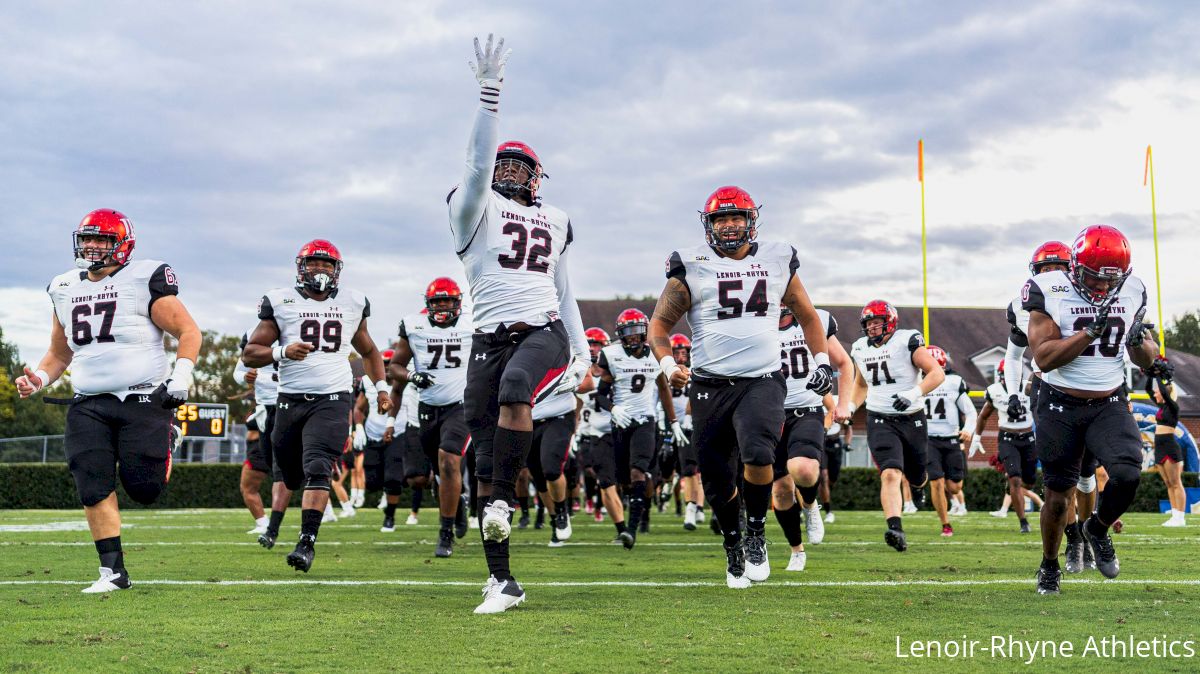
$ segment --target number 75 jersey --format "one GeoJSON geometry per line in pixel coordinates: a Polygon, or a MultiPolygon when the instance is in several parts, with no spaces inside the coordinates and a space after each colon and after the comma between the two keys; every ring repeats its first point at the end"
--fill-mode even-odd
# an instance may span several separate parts
{"type": "Polygon", "coordinates": [[[471,341],[475,326],[464,311],[454,324],[446,326],[434,325],[426,315],[414,314],[404,318],[399,325],[399,338],[406,340],[413,355],[411,369],[434,376],[433,384],[419,393],[420,401],[428,405],[445,406],[463,402],[466,383],[467,363],[471,349],[471,341]]]}
{"type": "Polygon", "coordinates": [[[303,360],[284,360],[279,363],[279,394],[325,394],[351,391],[354,383],[348,356],[352,339],[362,320],[370,316],[370,303],[362,293],[346,288],[338,288],[322,301],[313,300],[301,288],[274,288],[264,296],[259,305],[259,319],[275,321],[280,335],[279,344],[285,347],[296,342],[306,342],[314,347],[303,360]]]}

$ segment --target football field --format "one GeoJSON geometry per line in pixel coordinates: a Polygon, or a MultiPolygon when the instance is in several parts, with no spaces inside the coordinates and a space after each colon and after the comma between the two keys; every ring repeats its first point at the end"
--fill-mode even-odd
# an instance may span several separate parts
{"type": "Polygon", "coordinates": [[[1197,671],[1200,659],[1176,645],[1177,657],[1140,657],[1128,648],[1129,638],[1200,643],[1200,572],[1196,528],[1163,529],[1160,514],[1127,514],[1124,533],[1114,537],[1123,568],[1117,581],[1103,581],[1095,570],[1066,578],[1060,597],[1039,597],[1032,581],[1039,559],[1038,534],[1019,536],[1015,516],[1000,520],[981,512],[954,519],[957,535],[944,540],[933,512],[906,516],[910,550],[900,555],[884,545],[878,513],[839,512],[822,545],[808,546],[808,570],[787,573],[788,547],[772,517],[769,526],[772,577],[746,591],[724,587],[724,555],[718,538],[705,528],[687,533],[672,514],[658,514],[633,551],[609,544],[615,530],[578,513],[572,541],[558,550],[546,547],[550,530],[514,530],[513,567],[529,598],[520,608],[495,616],[473,616],[486,575],[477,530],[458,542],[453,559],[435,559],[436,511],[424,510],[419,524],[380,534],[380,512],[368,507],[353,518],[323,525],[312,572],[296,573],[283,562],[297,535],[298,513],[289,513],[277,548],[264,551],[249,534],[250,518],[241,510],[131,511],[125,515],[124,548],[134,588],[108,596],[79,593],[96,577],[96,555],[79,511],[0,511],[0,671],[531,671],[862,671],[877,667],[969,671],[1013,671],[1031,665],[1078,671],[1134,667],[1151,671],[1197,671]],[[917,650],[937,644],[942,657],[917,657],[917,650]],[[1113,657],[1112,648],[1126,649],[1126,657],[1113,657]]]}

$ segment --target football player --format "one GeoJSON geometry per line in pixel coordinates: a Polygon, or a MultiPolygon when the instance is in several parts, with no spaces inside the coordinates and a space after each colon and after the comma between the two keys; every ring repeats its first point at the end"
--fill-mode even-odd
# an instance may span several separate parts
{"type": "MultiPolygon", "coordinates": [[[[395,509],[404,484],[404,452],[403,431],[399,434],[395,433],[396,412],[401,406],[393,393],[390,408],[382,417],[382,430],[378,442],[370,442],[370,429],[363,428],[368,431],[368,441],[364,454],[364,467],[365,489],[369,491],[383,490],[380,509],[384,510],[384,521],[380,530],[385,533],[394,531],[395,526],[394,517],[395,509]]],[[[385,367],[385,379],[389,386],[393,383],[389,369],[390,362],[394,359],[395,349],[385,349],[381,353],[385,367]]],[[[361,404],[366,396],[362,396],[356,404],[357,410],[362,411],[361,404]]]]}
{"type": "MultiPolygon", "coordinates": [[[[693,428],[689,401],[690,383],[681,388],[671,387],[676,416],[689,441],[676,449],[680,479],[679,489],[686,504],[684,515],[684,529],[691,531],[703,522],[704,497],[700,477],[697,470],[698,463],[695,445],[690,442],[693,428]]],[[[691,340],[683,334],[677,333],[670,336],[671,354],[679,366],[691,367],[691,340]]]]}
{"type": "Polygon", "coordinates": [[[785,384],[776,355],[779,346],[778,321],[781,304],[790,307],[803,329],[814,371],[807,385],[820,397],[831,391],[833,381],[823,326],[796,272],[800,264],[794,247],[778,242],[756,241],[759,208],[745,190],[730,185],[716,190],[706,199],[701,217],[706,243],[671,253],[667,261],[667,283],[658,301],[650,327],[650,346],[671,386],[680,388],[690,381],[693,434],[705,494],[722,529],[727,559],[727,587],[741,589],[770,576],[764,528],[770,502],[775,451],[784,421],[785,384]],[[693,336],[692,367],[680,366],[673,356],[669,336],[673,327],[686,312],[693,336]],[[743,543],[740,518],[741,500],[745,502],[747,534],[743,543]],[[739,481],[738,462],[745,466],[739,481]]]}
{"type": "Polygon", "coordinates": [[[462,458],[466,453],[471,439],[463,412],[463,398],[467,380],[466,353],[474,328],[469,317],[462,313],[462,292],[457,283],[448,277],[440,277],[430,282],[425,291],[426,313],[407,316],[400,323],[395,357],[390,367],[397,395],[409,381],[419,389],[418,415],[420,422],[420,440],[424,453],[440,478],[438,494],[441,525],[435,555],[442,558],[451,557],[455,537],[462,538],[467,532],[466,506],[462,498],[462,458]]]}
{"type": "Polygon", "coordinates": [[[649,322],[644,313],[636,309],[626,309],[620,313],[616,321],[616,334],[620,343],[607,345],[601,351],[596,365],[601,381],[611,386],[611,399],[601,390],[600,404],[608,408],[612,419],[614,455],[628,457],[630,490],[629,497],[630,514],[628,528],[618,535],[627,550],[635,544],[638,525],[642,523],[646,508],[647,485],[655,450],[655,409],[656,395],[676,444],[688,443],[688,439],[675,415],[669,383],[661,372],[647,343],[649,322]]]}
{"type": "MultiPolygon", "coordinates": [[[[527,463],[527,467],[541,503],[548,513],[551,523],[551,534],[550,547],[559,547],[572,536],[570,511],[567,501],[567,476],[565,472],[569,452],[576,429],[578,399],[575,395],[584,395],[595,387],[589,372],[576,392],[556,393],[548,397],[533,408],[533,442],[527,463]]],[[[539,521],[543,508],[539,505],[539,521]]]]}
{"type": "MultiPolygon", "coordinates": [[[[240,486],[244,502],[255,520],[255,528],[246,533],[260,535],[260,543],[269,548],[273,545],[292,493],[273,471],[274,462],[272,445],[270,439],[274,424],[278,386],[278,364],[263,369],[261,373],[255,368],[249,368],[239,360],[232,375],[235,382],[253,386],[255,409],[252,416],[259,430],[259,440],[252,450],[248,449],[241,475],[240,486]],[[260,492],[262,481],[269,476],[272,480],[271,516],[265,515],[260,492]],[[275,532],[268,537],[263,537],[270,532],[275,532]]],[[[251,332],[245,332],[238,349],[244,349],[251,332]]]]}
{"type": "Polygon", "coordinates": [[[1029,411],[1030,402],[1020,382],[1014,384],[1018,393],[1014,396],[1007,395],[1005,359],[1000,361],[997,370],[997,380],[985,390],[985,402],[974,425],[975,437],[971,442],[971,455],[980,452],[986,453],[980,438],[988,418],[996,411],[999,429],[998,440],[998,454],[1003,463],[1009,484],[1011,505],[1018,515],[1021,533],[1031,533],[1024,509],[1026,491],[1032,491],[1035,483],[1038,458],[1034,440],[1033,419],[1029,411]],[[1014,415],[1011,408],[1014,404],[1018,406],[1018,413],[1014,415]]]}
{"type": "MultiPolygon", "coordinates": [[[[602,505],[612,519],[617,531],[617,542],[625,543],[627,539],[620,537],[626,528],[623,504],[617,491],[616,480],[617,469],[612,436],[612,421],[608,403],[602,404],[598,388],[610,386],[602,383],[597,388],[581,396],[579,443],[581,460],[595,475],[602,505]]],[[[588,328],[586,333],[593,362],[597,360],[602,349],[610,343],[609,335],[599,327],[588,328]]],[[[602,519],[601,504],[595,504],[594,513],[597,523],[602,519]]],[[[595,378],[599,378],[599,370],[593,365],[590,373],[595,378]]]]}
{"type": "MultiPolygon", "coordinates": [[[[817,545],[823,541],[824,529],[817,501],[818,484],[823,460],[825,437],[826,404],[833,408],[832,395],[818,395],[808,384],[817,370],[813,366],[804,333],[790,308],[782,306],[778,322],[778,335],[780,344],[781,372],[786,382],[787,394],[784,403],[785,420],[781,437],[775,450],[773,498],[775,515],[792,549],[792,554],[787,567],[788,571],[803,571],[807,562],[800,525],[802,511],[810,543],[817,545]]],[[[854,366],[836,338],[837,322],[826,310],[817,309],[831,364],[837,370],[842,381],[852,381],[854,366]]]]}
{"type": "Polygon", "coordinates": [[[57,276],[46,286],[54,307],[49,348],[34,370],[27,366],[14,383],[21,399],[53,384],[69,366],[75,395],[69,402],[65,434],[66,456],[100,561],[99,579],[83,592],[98,593],[130,588],[130,578],[123,561],[120,515],[116,491],[118,477],[127,494],[140,504],[154,503],[170,476],[171,454],[180,437],[171,421],[173,409],[186,402],[202,334],[179,298],[176,274],[168,264],[155,260],[131,260],[135,244],[134,226],[124,214],[107,208],[88,212],[73,233],[75,268],[57,276]],[[164,331],[179,340],[173,369],[163,347],[164,331]]]}
{"type": "Polygon", "coordinates": [[[946,375],[944,381],[924,398],[927,427],[927,471],[932,500],[942,525],[942,537],[953,536],[953,529],[949,521],[948,496],[960,493],[965,472],[965,458],[962,443],[971,444],[977,413],[968,395],[969,391],[961,377],[950,369],[946,352],[940,347],[929,345],[926,349],[946,375]]]}
{"type": "Polygon", "coordinates": [[[475,41],[476,60],[471,64],[480,86],[480,101],[469,142],[464,180],[447,198],[455,249],[463,263],[471,289],[475,324],[464,407],[476,454],[480,494],[487,504],[481,513],[480,525],[490,577],[477,613],[500,613],[523,602],[526,594],[511,574],[508,541],[516,478],[531,448],[533,432],[532,405],[553,392],[575,391],[590,366],[586,338],[569,280],[567,251],[574,235],[566,213],[543,203],[537,190],[545,175],[536,153],[527,144],[515,141],[498,142],[498,109],[507,55],[502,38],[494,47],[490,35],[484,49],[475,41]]]}
{"type": "Polygon", "coordinates": [[[1044,556],[1038,575],[1039,594],[1059,593],[1061,574],[1057,557],[1066,522],[1067,508],[1079,478],[1086,448],[1107,471],[1108,479],[1097,500],[1097,509],[1080,528],[1099,570],[1107,579],[1119,575],[1119,563],[1108,530],[1132,503],[1141,475],[1141,435],[1128,407],[1125,377],[1127,360],[1152,372],[1157,350],[1143,321],[1146,308],[1146,292],[1141,280],[1131,274],[1129,241],[1116,228],[1095,224],[1082,230],[1072,245],[1069,271],[1043,272],[1027,281],[1022,292],[1022,307],[1030,313],[1028,337],[1033,356],[1043,372],[1035,416],[1037,421],[1036,448],[1043,467],[1045,505],[1040,516],[1044,556]]]}
{"type": "Polygon", "coordinates": [[[902,553],[908,548],[901,518],[901,479],[905,479],[915,494],[920,493],[927,481],[926,456],[927,432],[925,413],[920,400],[944,382],[944,372],[924,345],[924,338],[919,330],[898,329],[898,313],[889,302],[874,299],[865,305],[859,317],[864,336],[855,341],[850,354],[856,364],[856,374],[848,401],[848,409],[835,415],[839,421],[848,420],[854,409],[865,400],[867,409],[868,446],[881,476],[880,498],[887,524],[885,543],[902,553]]]}
{"type": "Polygon", "coordinates": [[[279,366],[278,410],[272,439],[278,469],[289,490],[303,489],[301,532],[296,548],[285,558],[289,566],[306,573],[311,567],[323,512],[329,503],[332,471],[348,436],[353,402],[351,391],[354,381],[347,354],[352,346],[362,358],[369,384],[381,412],[390,408],[389,389],[386,383],[381,355],[366,329],[371,305],[364,295],[351,289],[340,288],[338,283],[343,264],[341,253],[331,242],[318,238],[303,245],[296,256],[296,281],[294,287],[269,290],[259,304],[259,322],[242,353],[242,361],[249,367],[279,366]]]}
{"type": "MultiPolygon", "coordinates": [[[[418,414],[419,400],[419,392],[416,386],[410,382],[400,391],[393,390],[393,402],[397,411],[395,416],[402,425],[402,430],[397,434],[401,457],[398,468],[402,473],[402,484],[408,484],[411,491],[410,512],[404,524],[411,526],[419,524],[419,514],[425,493],[432,484],[433,465],[425,452],[420,440],[420,422],[418,414]]],[[[401,486],[396,486],[394,497],[389,493],[385,510],[385,525],[381,530],[390,532],[394,530],[394,512],[399,500],[401,486]]]]}

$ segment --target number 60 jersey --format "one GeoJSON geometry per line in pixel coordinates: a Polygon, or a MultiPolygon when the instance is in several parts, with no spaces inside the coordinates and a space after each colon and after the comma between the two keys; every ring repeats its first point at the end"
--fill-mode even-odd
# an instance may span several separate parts
{"type": "Polygon", "coordinates": [[[405,317],[399,325],[399,337],[407,341],[413,356],[412,369],[432,375],[434,379],[432,386],[419,391],[420,402],[435,406],[444,406],[463,402],[466,383],[467,361],[470,356],[472,335],[475,327],[465,311],[451,324],[445,326],[434,324],[427,315],[415,314],[405,317]]]}
{"type": "Polygon", "coordinates": [[[362,293],[346,288],[335,289],[324,301],[316,301],[300,288],[274,288],[262,298],[259,308],[259,319],[275,321],[280,335],[278,343],[285,347],[296,342],[307,342],[314,347],[303,360],[284,360],[279,363],[279,394],[324,394],[350,391],[354,384],[352,371],[348,358],[351,341],[361,322],[370,315],[370,303],[362,293]]]}

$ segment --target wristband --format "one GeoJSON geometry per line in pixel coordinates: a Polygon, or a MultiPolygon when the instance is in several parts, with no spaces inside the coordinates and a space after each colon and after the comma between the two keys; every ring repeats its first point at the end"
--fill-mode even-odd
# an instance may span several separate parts
{"type": "Polygon", "coordinates": [[[374,382],[374,389],[377,394],[390,394],[391,388],[387,383],[385,378],[378,381],[374,382]]]}
{"type": "Polygon", "coordinates": [[[920,385],[915,385],[905,393],[912,396],[912,400],[914,401],[921,397],[925,395],[921,389],[920,385]]]}
{"type": "Polygon", "coordinates": [[[859,406],[852,401],[847,403],[847,407],[849,414],[853,415],[858,407],[859,406]]]}
{"type": "Polygon", "coordinates": [[[39,369],[35,371],[34,375],[42,382],[38,390],[49,387],[53,382],[46,371],[42,369],[39,369]]]}
{"type": "Polygon", "coordinates": [[[673,355],[667,355],[660,359],[660,368],[662,372],[669,381],[674,374],[680,370],[679,366],[675,361],[673,355]]]}
{"type": "Polygon", "coordinates": [[[818,352],[813,354],[814,358],[814,362],[818,365],[824,365],[829,366],[830,362],[829,357],[827,352],[818,352]]]}
{"type": "Polygon", "coordinates": [[[174,365],[174,368],[169,378],[176,382],[185,382],[190,385],[195,364],[192,360],[184,358],[177,358],[174,365]]]}
{"type": "Polygon", "coordinates": [[[386,429],[394,429],[395,425],[395,417],[389,415],[386,419],[386,429]]]}
{"type": "Polygon", "coordinates": [[[285,352],[285,348],[282,344],[272,348],[272,357],[275,362],[282,362],[287,359],[285,352]]]}

